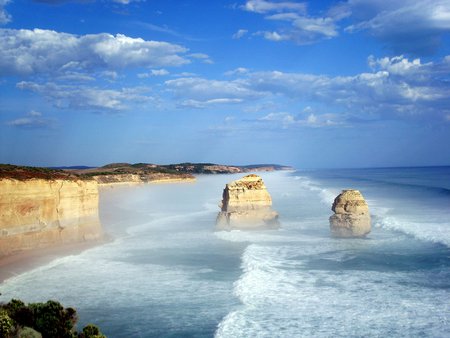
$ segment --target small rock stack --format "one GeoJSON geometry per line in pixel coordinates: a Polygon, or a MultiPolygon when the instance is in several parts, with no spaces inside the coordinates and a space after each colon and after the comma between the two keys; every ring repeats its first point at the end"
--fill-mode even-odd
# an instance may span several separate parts
{"type": "Polygon", "coordinates": [[[331,233],[337,237],[362,237],[368,234],[371,230],[371,223],[369,209],[365,200],[361,193],[357,190],[343,190],[341,194],[336,197],[332,206],[332,210],[336,213],[329,218],[331,233]]]}
{"type": "Polygon", "coordinates": [[[270,196],[261,177],[253,174],[245,176],[241,179],[228,183],[223,192],[223,197],[221,206],[221,210],[218,215],[216,223],[217,228],[221,230],[244,229],[275,228],[279,227],[278,218],[278,213],[272,210],[272,201],[270,196]]]}

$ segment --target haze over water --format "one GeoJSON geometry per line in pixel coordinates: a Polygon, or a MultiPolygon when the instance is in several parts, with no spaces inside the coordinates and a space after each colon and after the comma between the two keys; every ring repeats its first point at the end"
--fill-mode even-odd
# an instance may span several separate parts
{"type": "Polygon", "coordinates": [[[243,175],[200,176],[195,184],[147,185],[107,188],[101,190],[100,215],[106,232],[113,237],[113,241],[76,255],[61,258],[6,281],[0,286],[2,301],[15,297],[28,302],[57,299],[65,305],[77,307],[81,325],[94,321],[108,337],[356,337],[364,336],[415,337],[444,337],[450,330],[450,167],[433,168],[373,169],[261,173],[283,225],[280,230],[241,232],[214,232],[214,226],[223,187],[228,182],[243,175]],[[333,198],[344,188],[358,188],[367,200],[372,216],[372,231],[366,239],[335,239],[330,236],[328,224],[333,198]]]}

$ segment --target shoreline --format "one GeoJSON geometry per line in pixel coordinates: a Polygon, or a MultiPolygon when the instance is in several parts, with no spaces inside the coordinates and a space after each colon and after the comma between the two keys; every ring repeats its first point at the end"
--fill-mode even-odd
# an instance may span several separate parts
{"type": "Polygon", "coordinates": [[[119,186],[134,186],[144,184],[155,184],[176,183],[193,183],[197,182],[195,177],[193,178],[176,178],[160,179],[148,181],[138,181],[140,182],[133,181],[129,181],[102,183],[98,183],[99,188],[119,186]]]}
{"type": "Polygon", "coordinates": [[[60,258],[79,254],[87,250],[107,243],[113,240],[106,235],[103,239],[96,240],[55,245],[50,247],[33,249],[21,251],[8,256],[0,257],[0,286],[9,279],[15,277],[49,263],[60,258]]]}
{"type": "MultiPolygon", "coordinates": [[[[49,263],[54,260],[72,255],[77,255],[87,250],[107,243],[113,240],[108,234],[104,234],[104,238],[96,240],[70,243],[62,243],[43,248],[38,248],[27,250],[19,251],[10,255],[0,257],[0,286],[9,279],[15,277],[49,263]]],[[[195,183],[197,178],[171,178],[167,179],[162,179],[146,182],[115,182],[102,184],[98,184],[99,188],[114,188],[114,186],[135,186],[143,184],[162,184],[195,183]]]]}

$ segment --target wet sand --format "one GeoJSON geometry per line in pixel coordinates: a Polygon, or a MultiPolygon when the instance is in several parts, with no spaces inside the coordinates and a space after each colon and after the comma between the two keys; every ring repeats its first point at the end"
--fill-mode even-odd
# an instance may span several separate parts
{"type": "Polygon", "coordinates": [[[0,258],[0,283],[2,283],[6,280],[43,265],[47,264],[56,259],[59,258],[72,255],[76,255],[86,250],[99,245],[109,242],[111,239],[106,238],[101,240],[64,244],[59,245],[46,248],[35,249],[23,251],[15,254],[0,258]]]}

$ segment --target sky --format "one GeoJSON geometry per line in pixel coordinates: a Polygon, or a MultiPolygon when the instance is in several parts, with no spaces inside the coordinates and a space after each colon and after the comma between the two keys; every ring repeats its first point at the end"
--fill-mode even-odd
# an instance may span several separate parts
{"type": "Polygon", "coordinates": [[[376,167],[450,165],[450,0],[345,0],[341,1],[207,0],[0,0],[0,163],[40,166],[102,165],[113,162],[150,163],[208,162],[230,164],[278,163],[303,168],[376,167]]]}

